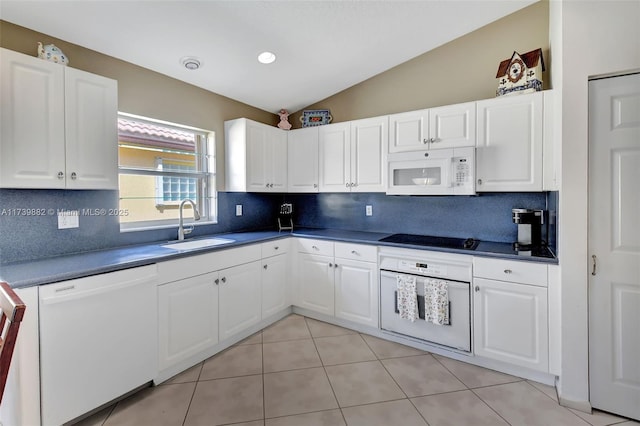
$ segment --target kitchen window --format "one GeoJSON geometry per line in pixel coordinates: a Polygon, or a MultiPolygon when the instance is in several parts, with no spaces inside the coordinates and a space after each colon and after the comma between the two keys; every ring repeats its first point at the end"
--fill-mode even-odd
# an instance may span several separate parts
{"type": "MultiPolygon", "coordinates": [[[[119,147],[119,205],[121,230],[145,229],[176,226],[179,215],[179,206],[182,200],[189,198],[195,202],[203,222],[215,223],[217,218],[217,195],[215,189],[215,145],[213,132],[132,115],[120,113],[118,119],[119,147]]],[[[185,204],[184,217],[193,217],[189,204],[185,204]]]]}

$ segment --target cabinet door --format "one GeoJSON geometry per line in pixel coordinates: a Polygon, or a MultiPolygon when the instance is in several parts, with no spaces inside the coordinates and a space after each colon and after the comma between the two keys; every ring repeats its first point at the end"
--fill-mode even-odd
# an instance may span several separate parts
{"type": "Polygon", "coordinates": [[[218,342],[218,287],[215,282],[218,278],[217,273],[209,273],[161,285],[158,289],[159,317],[159,369],[162,370],[172,366],[179,362],[199,353],[214,345],[218,342]]]}
{"type": "Polygon", "coordinates": [[[359,120],[351,122],[351,173],[352,191],[363,192],[384,192],[386,188],[387,151],[388,147],[388,116],[359,120]]]}
{"type": "Polygon", "coordinates": [[[219,340],[224,340],[259,322],[261,318],[261,262],[257,261],[219,271],[219,340]]]}
{"type": "Polygon", "coordinates": [[[477,192],[496,191],[541,191],[542,187],[543,93],[539,92],[535,94],[511,96],[477,102],[477,183],[476,188],[477,192]]]}
{"type": "Polygon", "coordinates": [[[451,148],[470,146],[475,146],[476,142],[476,102],[465,103],[429,109],[429,149],[451,148]]]}
{"type": "Polygon", "coordinates": [[[262,318],[266,318],[284,309],[290,305],[289,297],[288,274],[288,256],[285,254],[270,257],[263,260],[262,283],[262,318]]]}
{"type": "Polygon", "coordinates": [[[304,192],[313,193],[318,192],[319,174],[318,168],[319,138],[318,127],[305,128],[292,130],[287,133],[288,141],[288,192],[304,192]]]}
{"type": "Polygon", "coordinates": [[[474,278],[474,350],[476,355],[498,360],[544,372],[548,372],[548,345],[547,288],[541,287],[490,280],[474,278]]]}
{"type": "Polygon", "coordinates": [[[268,135],[265,156],[268,161],[268,190],[271,192],[286,192],[288,176],[287,169],[287,150],[287,135],[285,131],[275,127],[272,127],[267,129],[268,135]]]}
{"type": "Polygon", "coordinates": [[[320,179],[319,190],[322,192],[350,192],[351,185],[350,140],[350,122],[321,126],[319,130],[319,171],[320,179]]]}
{"type": "Polygon", "coordinates": [[[68,189],[118,189],[118,169],[117,102],[117,81],[68,67],[65,70],[65,118],[66,140],[66,183],[68,189]]]}
{"type": "Polygon", "coordinates": [[[269,175],[268,174],[269,160],[266,156],[267,151],[268,137],[266,126],[246,119],[246,192],[268,192],[269,175]]]}
{"type": "Polygon", "coordinates": [[[335,287],[335,317],[378,328],[378,284],[377,265],[373,263],[336,258],[335,287]]]}
{"type": "Polygon", "coordinates": [[[1,93],[0,166],[0,187],[9,188],[64,188],[65,159],[64,98],[64,66],[2,48],[0,58],[1,93]]]}
{"type": "Polygon", "coordinates": [[[423,150],[428,148],[429,128],[429,109],[421,110],[389,115],[389,145],[388,152],[393,153],[410,151],[423,150]]]}
{"type": "Polygon", "coordinates": [[[334,316],[334,276],[333,257],[316,255],[304,254],[302,253],[298,255],[298,275],[300,278],[298,283],[298,306],[312,310],[321,313],[334,316]]]}

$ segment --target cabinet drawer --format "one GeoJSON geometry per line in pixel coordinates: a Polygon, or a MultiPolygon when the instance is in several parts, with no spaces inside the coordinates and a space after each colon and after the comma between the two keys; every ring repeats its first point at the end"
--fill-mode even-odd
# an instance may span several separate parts
{"type": "Polygon", "coordinates": [[[373,262],[377,262],[377,246],[362,245],[346,243],[335,243],[335,258],[341,258],[373,262]]]}
{"type": "Polygon", "coordinates": [[[516,261],[500,259],[494,259],[474,257],[474,271],[473,273],[474,277],[479,277],[503,281],[513,282],[545,287],[547,286],[547,265],[533,262],[516,261]]]}
{"type": "Polygon", "coordinates": [[[298,240],[298,251],[305,253],[316,254],[330,256],[334,256],[334,243],[331,241],[320,240],[314,239],[308,239],[302,238],[298,240]]]}
{"type": "Polygon", "coordinates": [[[279,240],[272,241],[261,243],[261,248],[262,258],[265,258],[281,254],[287,253],[289,248],[289,239],[283,239],[279,240]]]}

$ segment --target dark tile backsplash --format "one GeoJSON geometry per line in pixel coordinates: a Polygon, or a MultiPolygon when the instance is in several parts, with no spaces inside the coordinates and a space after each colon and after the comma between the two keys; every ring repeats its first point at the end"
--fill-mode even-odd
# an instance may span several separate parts
{"type": "MultiPolygon", "coordinates": [[[[294,223],[296,227],[327,228],[395,233],[407,233],[459,237],[471,237],[482,240],[505,242],[515,241],[517,228],[511,221],[511,208],[549,209],[550,227],[546,235],[551,247],[555,248],[557,213],[557,193],[488,193],[476,196],[392,196],[376,193],[269,194],[219,192],[218,197],[218,224],[198,226],[192,236],[248,230],[275,228],[280,202],[292,202],[294,211],[294,223]],[[235,216],[235,204],[243,204],[243,216],[235,216]],[[365,205],[373,206],[373,216],[365,216],[365,205]]],[[[120,246],[176,239],[176,228],[158,230],[121,233],[116,216],[80,216],[80,228],[57,230],[57,214],[50,214],[59,210],[108,209],[118,208],[118,191],[103,191],[26,190],[0,189],[0,264],[120,246]],[[45,214],[28,216],[12,214],[14,209],[28,209],[45,214]]]]}

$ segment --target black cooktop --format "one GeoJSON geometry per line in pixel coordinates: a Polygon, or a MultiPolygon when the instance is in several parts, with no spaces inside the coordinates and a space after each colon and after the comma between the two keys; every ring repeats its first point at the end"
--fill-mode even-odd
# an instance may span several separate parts
{"type": "Polygon", "coordinates": [[[478,245],[479,241],[469,238],[454,238],[422,235],[402,234],[395,234],[382,238],[378,241],[392,243],[416,245],[432,247],[455,249],[474,250],[478,245]]]}

